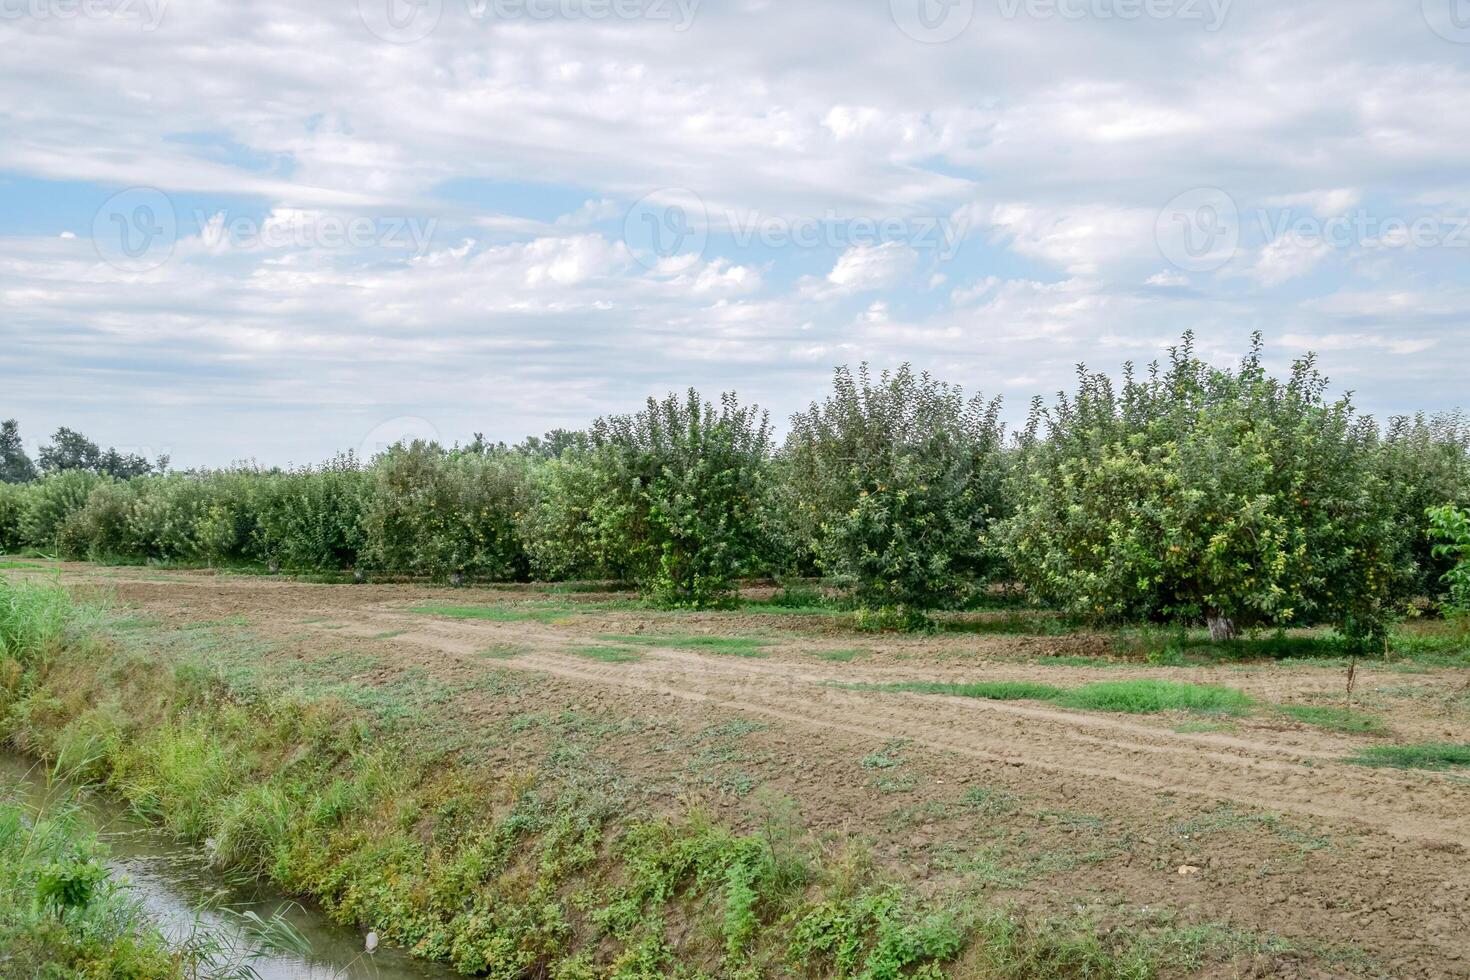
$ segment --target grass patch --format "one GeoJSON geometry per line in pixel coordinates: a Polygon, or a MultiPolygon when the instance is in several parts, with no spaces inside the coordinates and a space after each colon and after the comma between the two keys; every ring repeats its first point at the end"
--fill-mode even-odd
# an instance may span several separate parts
{"type": "Polygon", "coordinates": [[[1418,743],[1398,746],[1376,746],[1368,748],[1346,761],[1362,766],[1439,771],[1461,768],[1470,768],[1470,744],[1436,743],[1418,743]]]}
{"type": "Polygon", "coordinates": [[[599,645],[586,645],[568,648],[563,652],[586,658],[608,663],[622,663],[635,662],[642,659],[642,655],[636,650],[623,646],[599,645]]]}
{"type": "Polygon", "coordinates": [[[410,611],[420,614],[448,618],[466,619],[496,622],[530,622],[551,623],[574,614],[578,611],[574,606],[562,604],[521,604],[482,606],[459,606],[432,604],[414,607],[410,611]]]}
{"type": "Polygon", "coordinates": [[[907,682],[879,685],[879,689],[887,691],[946,695],[991,700],[1033,700],[1048,701],[1053,700],[1065,693],[1063,689],[1049,685],[1027,682],[1003,682],[956,683],[926,682],[907,682]]]}
{"type": "Polygon", "coordinates": [[[765,649],[771,642],[758,637],[735,637],[688,635],[675,635],[603,634],[596,638],[615,644],[697,651],[732,656],[759,658],[767,656],[765,649]]]}
{"type": "Polygon", "coordinates": [[[1006,681],[967,683],[911,682],[859,686],[883,691],[937,694],[992,700],[1036,700],[1084,710],[1124,713],[1155,713],[1176,710],[1213,714],[1243,714],[1254,704],[1245,693],[1229,688],[1145,679],[1132,681],[1104,682],[1068,689],[1032,682],[1010,682],[1006,681]]]}
{"type": "Polygon", "coordinates": [[[1174,727],[1173,731],[1177,734],[1196,734],[1215,733],[1232,730],[1232,726],[1224,723],[1209,721],[1195,721],[1183,723],[1174,727]]]}
{"type": "Polygon", "coordinates": [[[816,651],[814,655],[819,659],[831,662],[847,663],[859,658],[869,656],[871,652],[866,650],[858,649],[842,649],[839,650],[816,651]]]}
{"type": "Polygon", "coordinates": [[[1246,694],[1234,689],[1210,685],[1199,685],[1149,679],[1136,680],[1094,683],[1065,692],[1056,702],[1065,707],[1121,713],[1154,713],[1177,710],[1214,714],[1242,714],[1254,703],[1246,694]]]}
{"type": "Polygon", "coordinates": [[[1282,705],[1278,707],[1282,713],[1300,722],[1334,732],[1367,734],[1384,732],[1384,726],[1381,720],[1375,716],[1348,708],[1327,706],[1291,705],[1282,705]]]}

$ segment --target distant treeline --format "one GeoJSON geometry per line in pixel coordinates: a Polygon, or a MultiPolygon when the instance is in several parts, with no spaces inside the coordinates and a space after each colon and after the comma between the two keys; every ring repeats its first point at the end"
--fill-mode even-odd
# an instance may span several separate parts
{"type": "Polygon", "coordinates": [[[402,443],[366,462],[345,454],[319,466],[287,471],[252,467],[182,473],[98,447],[63,429],[35,466],[25,459],[13,421],[0,434],[0,529],[0,547],[101,560],[265,565],[292,571],[375,571],[451,581],[613,579],[635,582],[651,600],[671,606],[717,606],[745,576],[825,577],[874,623],[911,623],[928,610],[959,607],[998,580],[1020,584],[1037,600],[1098,621],[1208,622],[1221,629],[1327,623],[1370,643],[1417,598],[1434,603],[1452,559],[1434,553],[1426,513],[1430,507],[1470,504],[1470,429],[1462,415],[1396,418],[1383,425],[1356,413],[1348,397],[1332,399],[1311,355],[1280,380],[1265,372],[1259,336],[1235,370],[1216,369],[1196,358],[1188,333],[1166,361],[1115,379],[1079,368],[1075,391],[1033,403],[1027,427],[1007,439],[998,404],[908,369],[879,375],[839,368],[827,397],[794,416],[785,441],[775,441],[767,416],[728,393],[715,405],[694,392],[650,401],[637,414],[603,417],[581,432],[561,431],[517,445],[402,443]]]}

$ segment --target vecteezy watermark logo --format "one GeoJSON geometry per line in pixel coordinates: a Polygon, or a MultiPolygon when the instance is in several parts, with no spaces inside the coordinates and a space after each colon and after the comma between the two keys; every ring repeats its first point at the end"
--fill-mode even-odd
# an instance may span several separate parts
{"type": "Polygon", "coordinates": [[[443,0],[358,0],[359,15],[366,28],[374,35],[382,40],[397,44],[408,44],[422,40],[435,30],[443,14],[443,0]]]}
{"type": "Polygon", "coordinates": [[[1436,34],[1449,41],[1462,44],[1470,44],[1470,0],[1422,0],[1422,10],[1425,21],[1436,34]]]}
{"type": "Polygon", "coordinates": [[[842,250],[899,243],[921,252],[932,252],[939,261],[946,262],[954,258],[970,230],[969,211],[961,211],[957,216],[857,217],[839,215],[836,211],[829,210],[821,216],[792,218],[765,215],[758,212],[725,211],[722,227],[728,228],[736,245],[743,248],[757,243],[767,248],[816,248],[842,250]]]}
{"type": "Polygon", "coordinates": [[[1207,32],[1217,31],[1224,26],[1233,0],[998,0],[1000,15],[1006,19],[1018,19],[1080,21],[1086,20],[1107,21],[1135,21],[1142,20],[1199,22],[1207,32]]]}
{"type": "Polygon", "coordinates": [[[490,20],[502,21],[529,20],[533,21],[572,20],[606,21],[611,20],[665,22],[670,24],[675,32],[685,32],[692,24],[702,0],[465,0],[469,16],[477,21],[490,20]]]}
{"type": "Polygon", "coordinates": [[[48,20],[67,21],[79,19],[134,21],[145,31],[153,31],[158,27],[164,16],[168,0],[0,0],[0,20],[48,20]]]}
{"type": "Polygon", "coordinates": [[[975,0],[890,0],[891,15],[895,23],[902,32],[914,40],[924,43],[937,44],[953,40],[967,30],[973,20],[975,11],[975,0]]]}
{"type": "Polygon", "coordinates": [[[357,452],[357,459],[362,463],[370,462],[376,457],[399,443],[409,444],[415,441],[442,443],[442,437],[438,429],[430,422],[422,418],[404,416],[387,420],[377,425],[366,434],[360,443],[357,452]]]}
{"type": "Polygon", "coordinates": [[[127,272],[144,272],[163,265],[172,254],[177,238],[177,217],[171,199],[161,191],[154,188],[138,187],[120,192],[107,200],[94,216],[92,238],[99,256],[110,265],[127,272]]]}
{"type": "Polygon", "coordinates": [[[1196,188],[1174,197],[1160,212],[1155,222],[1155,240],[1163,257],[1179,269],[1191,272],[1208,272],[1223,268],[1236,253],[1240,240],[1240,223],[1238,207],[1228,193],[1218,188],[1196,188]]]}
{"type": "Polygon", "coordinates": [[[708,213],[703,201],[696,192],[683,188],[666,188],[646,195],[634,203],[625,216],[624,240],[637,260],[647,268],[672,273],[684,271],[700,261],[708,241],[708,213]]]}
{"type": "MultiPolygon", "coordinates": [[[[457,0],[463,3],[465,15],[476,22],[551,21],[603,21],[614,20],[669,23],[675,32],[684,32],[692,25],[702,0],[457,0]]],[[[364,25],[377,37],[393,43],[405,44],[422,40],[436,29],[444,13],[444,0],[358,0],[359,12],[364,25]]]]}
{"type": "Polygon", "coordinates": [[[418,256],[427,253],[437,226],[437,219],[412,217],[350,216],[301,209],[278,209],[261,218],[249,215],[231,215],[226,211],[212,212],[196,209],[192,216],[200,232],[200,242],[208,251],[275,249],[359,249],[378,248],[410,251],[418,256]]]}

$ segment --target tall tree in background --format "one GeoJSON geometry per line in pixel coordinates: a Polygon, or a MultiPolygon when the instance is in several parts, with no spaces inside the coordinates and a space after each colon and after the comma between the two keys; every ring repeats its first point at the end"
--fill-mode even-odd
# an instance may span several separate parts
{"type": "MultiPolygon", "coordinates": [[[[41,448],[39,455],[42,470],[47,474],[72,470],[81,470],[122,479],[151,474],[155,468],[144,456],[133,454],[124,454],[112,447],[102,452],[97,444],[80,433],[61,426],[53,435],[51,444],[41,448]]],[[[161,461],[159,469],[164,468],[161,461]]]]}
{"type": "Polygon", "coordinates": [[[38,475],[36,467],[25,452],[19,434],[17,420],[11,419],[0,423],[0,482],[11,483],[22,483],[35,479],[38,475]]]}

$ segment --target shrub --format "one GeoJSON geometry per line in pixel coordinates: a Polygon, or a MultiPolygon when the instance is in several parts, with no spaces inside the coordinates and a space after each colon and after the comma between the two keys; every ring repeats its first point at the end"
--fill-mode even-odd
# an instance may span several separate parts
{"type": "Polygon", "coordinates": [[[94,488],[110,479],[85,470],[69,470],[50,475],[28,486],[25,507],[20,516],[20,535],[25,545],[49,551],[57,548],[58,536],[69,517],[82,510],[94,488]]]}
{"type": "Polygon", "coordinates": [[[250,531],[246,552],[252,559],[275,563],[292,570],[338,570],[356,566],[363,543],[362,517],[371,478],[361,470],[353,454],[340,454],[319,467],[255,475],[247,473],[244,479],[253,486],[250,531]]]}
{"type": "Polygon", "coordinates": [[[912,372],[908,366],[872,381],[865,364],[855,377],[845,368],[836,370],[833,395],[794,417],[783,455],[785,522],[791,536],[809,541],[818,568],[849,586],[858,605],[869,610],[897,609],[904,614],[955,604],[973,582],[984,580],[996,567],[998,555],[988,540],[989,526],[1006,512],[999,400],[965,399],[961,389],[912,372]]]}
{"type": "Polygon", "coordinates": [[[1433,556],[1448,563],[1450,568],[1442,575],[1442,580],[1449,590],[1444,604],[1446,611],[1460,617],[1470,617],[1470,511],[1446,505],[1429,510],[1431,533],[1436,542],[1433,546],[1433,556]]]}
{"type": "Polygon", "coordinates": [[[139,556],[148,559],[168,561],[191,561],[201,558],[203,549],[198,538],[199,527],[208,514],[210,503],[208,490],[202,481],[192,476],[170,475],[132,480],[137,495],[130,516],[131,531],[138,543],[139,556]]]}
{"type": "Polygon", "coordinates": [[[100,559],[117,558],[135,555],[139,549],[139,543],[131,524],[132,511],[138,495],[135,486],[128,482],[108,482],[101,483],[91,491],[84,506],[68,518],[61,531],[58,544],[62,553],[70,557],[100,559]]]}
{"type": "Polygon", "coordinates": [[[1312,355],[1296,362],[1284,383],[1265,374],[1259,334],[1237,371],[1214,369],[1195,357],[1188,333],[1165,369],[1154,363],[1143,380],[1127,365],[1121,393],[1105,376],[1079,368],[1078,392],[1047,409],[1037,404],[1022,443],[1022,469],[1015,494],[1019,509],[1005,529],[1016,573],[1038,596],[1095,619],[1209,621],[1217,639],[1233,635],[1234,627],[1332,622],[1360,644],[1382,638],[1406,569],[1396,544],[1393,509],[1375,465],[1376,432],[1370,420],[1357,418],[1348,397],[1329,403],[1312,355]]]}
{"type": "Polygon", "coordinates": [[[22,517],[27,504],[28,488],[24,485],[16,483],[0,482],[0,554],[20,552],[24,546],[21,530],[22,517]]]}
{"type": "Polygon", "coordinates": [[[1389,420],[1377,455],[1380,484],[1391,500],[1399,559],[1407,571],[1400,582],[1403,598],[1436,598],[1442,593],[1454,563],[1450,555],[1436,554],[1432,537],[1424,532],[1424,515],[1430,508],[1448,504],[1470,508],[1470,424],[1458,413],[1434,416],[1398,417],[1389,420]]]}
{"type": "Polygon", "coordinates": [[[502,580],[524,579],[529,566],[517,531],[518,516],[525,498],[525,458],[499,449],[488,453],[443,450],[435,444],[416,441],[409,445],[394,446],[375,460],[362,516],[364,561],[376,567],[446,579],[457,575],[502,580]]]}
{"type": "Polygon", "coordinates": [[[564,451],[558,457],[528,466],[528,501],[520,522],[520,536],[528,558],[532,576],[540,580],[627,578],[632,573],[628,557],[619,547],[617,497],[603,485],[609,469],[597,466],[595,455],[585,446],[564,451]]]}
{"type": "Polygon", "coordinates": [[[588,465],[595,469],[589,480],[604,498],[595,506],[595,550],[620,553],[630,576],[652,600],[667,606],[705,607],[725,602],[735,578],[758,567],[766,551],[760,515],[769,497],[771,436],[768,418],[754,406],[740,406],[733,392],[723,395],[718,409],[690,389],[683,398],[671,394],[661,402],[650,398],[644,411],[599,419],[589,433],[588,465]]]}

